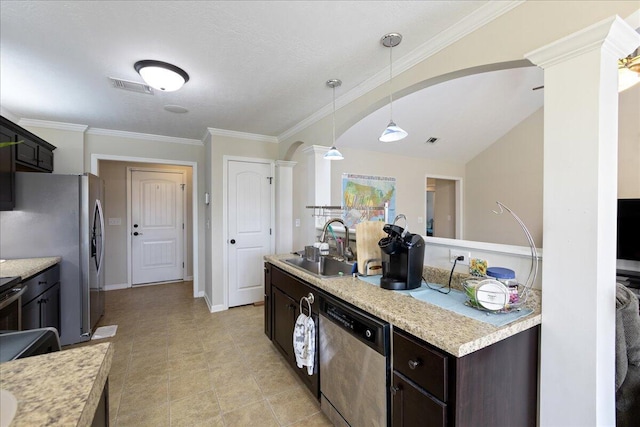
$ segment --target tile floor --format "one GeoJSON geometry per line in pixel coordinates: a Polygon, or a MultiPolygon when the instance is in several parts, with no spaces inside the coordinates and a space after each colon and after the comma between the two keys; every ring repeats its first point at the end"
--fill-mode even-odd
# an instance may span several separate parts
{"type": "MultiPolygon", "coordinates": [[[[330,422],[320,411],[318,404],[263,333],[263,307],[244,306],[217,313],[209,313],[204,300],[192,298],[192,282],[141,287],[107,292],[105,314],[98,326],[119,325],[116,336],[108,339],[114,343],[115,351],[109,382],[110,417],[111,425],[119,427],[134,426],[331,426],[330,422]]],[[[97,340],[83,345],[105,341],[97,340]]]]}

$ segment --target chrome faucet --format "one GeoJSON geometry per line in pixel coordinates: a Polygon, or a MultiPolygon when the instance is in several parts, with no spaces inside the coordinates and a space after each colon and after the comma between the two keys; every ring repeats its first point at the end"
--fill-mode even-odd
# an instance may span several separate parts
{"type": "Polygon", "coordinates": [[[342,242],[342,246],[336,239],[336,246],[339,255],[341,254],[348,261],[354,258],[353,253],[349,245],[350,239],[350,232],[348,227],[342,219],[338,218],[330,218],[325,224],[319,240],[323,243],[327,243],[328,238],[327,233],[328,228],[331,223],[337,222],[342,224],[345,230],[345,241],[342,242]]]}

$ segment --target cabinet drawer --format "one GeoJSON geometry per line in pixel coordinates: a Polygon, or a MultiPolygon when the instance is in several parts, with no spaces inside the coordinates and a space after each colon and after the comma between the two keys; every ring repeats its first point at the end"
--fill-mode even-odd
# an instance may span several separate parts
{"type": "Polygon", "coordinates": [[[434,396],[444,402],[447,402],[447,384],[448,380],[447,369],[447,356],[433,349],[396,329],[393,336],[393,369],[401,373],[405,376],[413,381],[434,396]]]}
{"type": "MultiPolygon", "coordinates": [[[[317,291],[315,291],[310,287],[296,278],[277,268],[272,266],[271,269],[271,284],[277,287],[298,303],[303,296],[308,296],[309,293],[313,293],[316,301],[319,295],[317,291]]],[[[318,304],[312,304],[312,312],[318,314],[318,304]]]]}
{"type": "Polygon", "coordinates": [[[22,302],[24,306],[33,299],[44,292],[59,281],[60,274],[59,265],[57,264],[22,283],[28,286],[22,297],[22,302]]]}

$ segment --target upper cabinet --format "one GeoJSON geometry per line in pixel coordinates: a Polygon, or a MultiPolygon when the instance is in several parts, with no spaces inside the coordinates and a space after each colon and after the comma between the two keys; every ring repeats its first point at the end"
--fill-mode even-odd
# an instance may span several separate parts
{"type": "Polygon", "coordinates": [[[17,144],[8,146],[0,146],[0,210],[12,210],[15,206],[15,171],[46,172],[53,172],[53,151],[56,147],[30,132],[5,118],[0,115],[0,143],[17,142],[17,144]]]}

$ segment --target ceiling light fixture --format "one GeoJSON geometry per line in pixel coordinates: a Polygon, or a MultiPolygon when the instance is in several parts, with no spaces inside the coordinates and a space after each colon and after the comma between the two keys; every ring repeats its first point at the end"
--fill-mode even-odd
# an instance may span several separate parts
{"type": "Polygon", "coordinates": [[[640,47],[626,57],[618,61],[619,69],[619,79],[618,92],[621,92],[631,87],[640,82],[640,47]]]}
{"type": "Polygon", "coordinates": [[[333,143],[331,147],[328,152],[324,154],[324,159],[329,160],[343,160],[344,158],[335,145],[335,92],[335,88],[341,86],[342,82],[338,79],[331,79],[326,82],[327,86],[333,89],[333,127],[333,143]]]}
{"type": "Polygon", "coordinates": [[[393,118],[393,109],[392,105],[393,99],[392,72],[392,48],[399,45],[402,39],[401,35],[397,33],[390,33],[385,35],[381,39],[381,44],[384,46],[389,48],[390,56],[390,76],[389,80],[390,92],[389,96],[390,102],[390,122],[379,138],[379,141],[384,142],[391,142],[398,141],[408,136],[408,133],[394,123],[393,118]]]}
{"type": "Polygon", "coordinates": [[[171,64],[160,61],[152,60],[142,60],[134,63],[134,68],[148,85],[156,89],[167,92],[175,91],[181,88],[189,79],[189,75],[185,71],[178,67],[171,64]]]}

